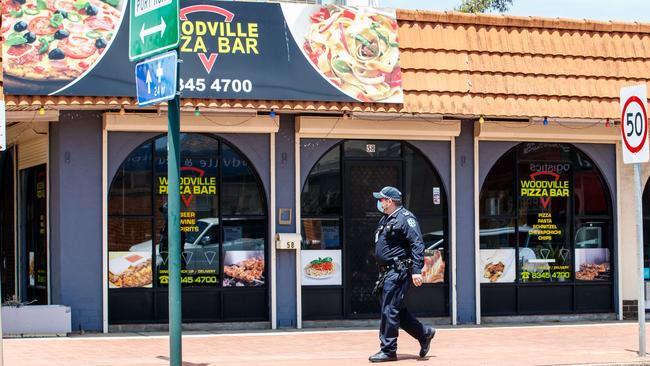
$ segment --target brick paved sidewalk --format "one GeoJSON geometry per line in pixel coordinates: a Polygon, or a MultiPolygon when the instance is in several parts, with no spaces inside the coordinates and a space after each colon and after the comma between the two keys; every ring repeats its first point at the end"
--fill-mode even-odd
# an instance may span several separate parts
{"type": "MultiPolygon", "coordinates": [[[[636,323],[606,323],[579,325],[493,327],[448,327],[439,329],[427,359],[418,359],[419,344],[403,332],[400,336],[398,356],[400,360],[390,365],[536,365],[597,364],[650,364],[650,357],[637,358],[638,332],[636,323]]],[[[184,366],[246,365],[277,366],[368,365],[367,357],[376,351],[378,346],[377,330],[346,330],[341,331],[289,331],[229,334],[187,334],[183,341],[184,366]]],[[[4,342],[5,366],[51,365],[79,366],[108,365],[135,365],[142,366],[167,364],[168,348],[167,337],[146,334],[124,337],[115,335],[82,337],[23,339],[9,339],[4,342]]]]}

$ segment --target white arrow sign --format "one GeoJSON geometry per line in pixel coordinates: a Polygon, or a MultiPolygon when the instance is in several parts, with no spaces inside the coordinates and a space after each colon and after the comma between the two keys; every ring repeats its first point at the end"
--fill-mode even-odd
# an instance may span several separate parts
{"type": "Polygon", "coordinates": [[[158,62],[156,70],[156,75],[159,85],[161,82],[161,81],[163,74],[163,69],[161,65],[161,62],[158,62]]]}
{"type": "Polygon", "coordinates": [[[151,105],[159,102],[172,99],[176,93],[177,63],[178,60],[176,51],[170,51],[147,59],[136,64],[135,71],[136,89],[138,101],[138,105],[143,106],[151,105]]]}
{"type": "Polygon", "coordinates": [[[162,38],[166,27],[164,20],[161,16],[160,19],[161,23],[154,26],[150,28],[145,28],[145,24],[143,22],[142,27],[140,33],[140,38],[143,44],[144,42],[144,38],[148,36],[159,32],[161,34],[158,36],[162,38]]]}
{"type": "Polygon", "coordinates": [[[145,83],[147,84],[147,93],[150,94],[151,94],[151,86],[152,80],[151,75],[148,69],[147,72],[145,83]]]}

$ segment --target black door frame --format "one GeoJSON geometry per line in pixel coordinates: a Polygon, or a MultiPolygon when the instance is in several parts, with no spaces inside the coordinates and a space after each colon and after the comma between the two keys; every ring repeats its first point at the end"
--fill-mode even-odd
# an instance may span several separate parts
{"type": "MultiPolygon", "coordinates": [[[[444,283],[427,283],[420,287],[411,289],[407,298],[407,305],[414,314],[421,316],[447,317],[451,315],[452,301],[452,294],[451,274],[454,266],[451,262],[451,251],[449,197],[444,180],[430,157],[419,148],[404,140],[362,139],[368,143],[384,141],[400,142],[402,151],[401,156],[383,157],[366,157],[357,155],[347,156],[344,150],[344,144],[355,139],[343,139],[325,150],[312,166],[301,185],[301,189],[303,193],[312,171],[321,158],[336,149],[339,153],[339,181],[341,192],[341,212],[336,214],[323,214],[315,213],[302,215],[302,219],[338,219],[341,230],[341,238],[342,264],[347,264],[350,248],[347,244],[348,240],[348,226],[345,222],[349,211],[350,203],[347,199],[346,186],[349,182],[348,165],[364,165],[393,163],[401,165],[400,185],[409,184],[406,174],[407,157],[403,154],[409,150],[420,156],[431,170],[439,183],[441,191],[443,209],[437,214],[432,214],[431,218],[442,220],[442,231],[446,242],[444,283]]],[[[346,269],[343,269],[342,285],[322,286],[302,286],[302,301],[303,313],[306,320],[355,319],[376,319],[379,314],[351,314],[350,305],[349,277],[346,269]]],[[[406,187],[397,187],[403,190],[407,198],[410,193],[406,187]]],[[[301,213],[303,208],[301,204],[301,213]]]]}
{"type": "MultiPolygon", "coordinates": [[[[352,245],[349,244],[349,232],[351,225],[350,221],[351,203],[349,196],[352,190],[348,188],[343,190],[343,228],[342,259],[345,269],[343,272],[343,303],[344,317],[349,317],[353,318],[357,317],[361,318],[371,316],[373,314],[361,314],[357,315],[353,313],[351,300],[352,298],[352,284],[351,277],[352,267],[349,253],[352,249],[352,245]]],[[[350,187],[352,183],[351,178],[350,169],[354,167],[375,167],[392,166],[397,167],[398,173],[396,186],[401,187],[403,183],[404,165],[403,159],[390,158],[379,160],[357,159],[347,159],[343,158],[343,187],[350,187]]],[[[384,182],[379,184],[377,189],[389,184],[384,182]]],[[[382,216],[377,212],[378,216],[377,221],[382,216]]]]}

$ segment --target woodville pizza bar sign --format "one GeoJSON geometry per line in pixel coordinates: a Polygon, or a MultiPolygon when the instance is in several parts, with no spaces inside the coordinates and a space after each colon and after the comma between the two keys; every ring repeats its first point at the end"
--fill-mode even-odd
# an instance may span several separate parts
{"type": "MultiPolygon", "coordinates": [[[[394,11],[333,5],[317,5],[187,0],[182,2],[180,10],[180,57],[183,61],[180,71],[180,96],[189,98],[337,101],[353,102],[402,103],[403,99],[396,17],[394,11]]],[[[129,42],[128,38],[129,6],[127,0],[7,0],[2,15],[4,89],[6,94],[21,95],[111,96],[133,96],[135,90],[131,74],[118,71],[133,69],[134,65],[128,59],[129,42]]],[[[136,0],[134,14],[165,6],[170,0],[136,0]]]]}

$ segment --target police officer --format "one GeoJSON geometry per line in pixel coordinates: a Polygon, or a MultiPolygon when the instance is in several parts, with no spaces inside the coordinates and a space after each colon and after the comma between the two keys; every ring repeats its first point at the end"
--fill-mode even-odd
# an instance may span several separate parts
{"type": "Polygon", "coordinates": [[[424,358],[429,350],[431,341],[435,334],[435,328],[426,327],[420,322],[406,309],[404,301],[411,282],[416,286],[420,286],[422,282],[421,270],[423,265],[424,244],[418,223],[414,215],[401,205],[402,195],[400,191],[394,187],[386,186],[379,192],[374,192],[373,196],[377,199],[377,208],[383,215],[379,222],[375,234],[375,253],[380,275],[376,288],[376,293],[380,295],[381,307],[380,340],[380,351],[368,358],[372,362],[396,361],[397,340],[400,327],[413,337],[418,340],[421,346],[419,356],[424,358]]]}

